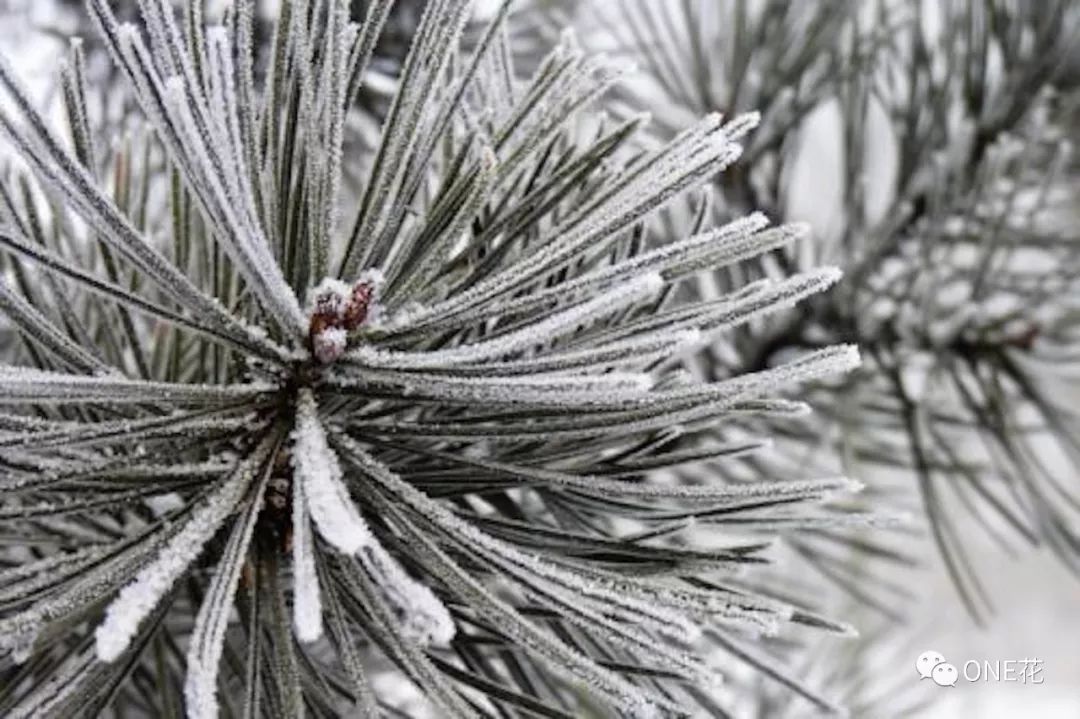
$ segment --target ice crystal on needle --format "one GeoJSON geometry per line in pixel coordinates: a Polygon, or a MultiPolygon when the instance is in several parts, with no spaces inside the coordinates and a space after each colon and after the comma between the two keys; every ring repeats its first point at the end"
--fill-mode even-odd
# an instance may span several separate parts
{"type": "MultiPolygon", "coordinates": [[[[183,22],[167,0],[141,1],[139,24],[121,25],[105,0],[89,0],[89,12],[151,131],[137,142],[101,142],[86,101],[85,58],[76,44],[60,78],[70,143],[48,125],[7,66],[0,64],[0,127],[33,176],[0,193],[1,308],[18,335],[0,372],[0,532],[32,549],[0,551],[5,566],[0,617],[3,686],[0,716],[94,714],[135,701],[147,675],[162,687],[182,686],[186,713],[201,718],[219,713],[218,687],[242,687],[246,713],[290,716],[347,704],[373,715],[379,702],[366,671],[380,652],[446,717],[528,710],[559,717],[597,707],[625,716],[679,716],[716,707],[705,644],[799,622],[823,629],[840,626],[731,578],[761,558],[765,541],[734,539],[722,548],[696,545],[686,527],[818,526],[828,515],[799,508],[851,487],[841,479],[690,485],[653,481],[659,471],[724,462],[762,445],[726,436],[736,420],[801,412],[802,404],[772,397],[784,386],[851,369],[858,360],[851,348],[823,349],[751,376],[697,383],[678,369],[679,356],[709,343],[724,329],[826,289],[837,277],[827,268],[705,299],[688,290],[701,274],[806,237],[802,225],[771,227],[761,214],[711,230],[701,221],[670,245],[648,240],[654,215],[734,162],[756,116],[708,116],[657,148],[638,141],[642,116],[615,123],[595,111],[618,74],[565,38],[528,79],[515,70],[505,2],[462,49],[471,6],[464,0],[427,2],[374,150],[351,144],[353,106],[391,3],[371,2],[361,23],[351,22],[345,0],[282,3],[267,66],[255,67],[252,1],[235,0],[219,26],[203,28],[202,3],[183,2],[183,22]],[[57,205],[48,241],[31,190],[35,181],[57,205]],[[133,201],[166,196],[168,208],[133,201]]],[[[788,677],[785,684],[827,708],[815,691],[788,677]]],[[[861,522],[860,515],[837,514],[831,522],[861,522]]]]}
{"type": "Polygon", "coordinates": [[[305,642],[316,642],[323,634],[322,608],[317,577],[309,505],[305,495],[304,482],[297,482],[293,487],[292,496],[293,510],[292,515],[293,543],[294,611],[294,624],[298,639],[305,642]]]}
{"type": "Polygon", "coordinates": [[[374,540],[343,480],[343,474],[335,453],[330,449],[323,426],[318,416],[318,408],[311,389],[303,389],[298,393],[292,455],[295,470],[294,481],[301,486],[304,502],[324,539],[344,554],[352,555],[374,540]]]}

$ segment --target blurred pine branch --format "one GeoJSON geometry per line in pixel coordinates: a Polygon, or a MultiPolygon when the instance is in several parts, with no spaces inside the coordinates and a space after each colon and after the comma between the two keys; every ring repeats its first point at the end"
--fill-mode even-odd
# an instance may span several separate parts
{"type": "MultiPolygon", "coordinates": [[[[869,480],[873,493],[896,499],[899,480],[916,489],[936,547],[966,607],[981,621],[993,611],[977,575],[995,563],[969,556],[964,547],[968,530],[978,525],[1014,558],[1032,547],[1045,547],[1073,572],[1080,568],[1080,492],[1076,484],[1080,437],[1076,410],[1078,325],[1075,299],[1080,279],[1076,210],[1080,181],[1073,147],[1080,94],[1080,14],[1070,2],[1024,3],[983,0],[792,3],[624,0],[574,4],[543,1],[549,22],[612,27],[611,37],[593,36],[604,49],[638,64],[644,79],[624,86],[624,112],[650,111],[669,137],[688,116],[715,111],[734,114],[752,107],[764,116],[735,170],[717,178],[710,222],[758,209],[777,222],[816,216],[814,241],[771,252],[715,274],[700,290],[708,296],[820,263],[842,266],[846,276],[835,289],[790,311],[735,328],[690,366],[714,380],[764,369],[794,353],[842,341],[860,345],[868,354],[862,372],[801,394],[822,411],[819,421],[777,427],[790,464],[818,463],[869,480]]],[[[819,554],[828,543],[800,536],[795,545],[850,593],[890,613],[904,598],[873,590],[869,578],[819,554]]],[[[879,558],[903,558],[902,544],[848,537],[844,541],[879,558]]],[[[680,224],[655,225],[660,242],[680,224]]]]}

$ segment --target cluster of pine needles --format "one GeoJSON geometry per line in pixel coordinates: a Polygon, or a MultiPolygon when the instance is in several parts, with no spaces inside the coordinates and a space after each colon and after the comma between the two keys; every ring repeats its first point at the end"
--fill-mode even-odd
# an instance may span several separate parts
{"type": "Polygon", "coordinates": [[[671,481],[673,470],[730,461],[764,447],[765,439],[735,432],[747,419],[800,417],[810,409],[780,390],[854,369],[859,356],[851,344],[820,348],[758,371],[707,382],[686,371],[683,361],[742,324],[799,302],[838,281],[836,268],[816,268],[704,298],[686,290],[700,276],[805,239],[809,229],[750,214],[713,227],[703,209],[685,236],[659,243],[644,229],[650,217],[693,194],[737,160],[757,115],[705,115],[660,144],[643,135],[647,116],[613,120],[600,109],[621,74],[618,63],[583,52],[568,34],[527,79],[516,70],[504,2],[463,48],[470,2],[430,0],[416,29],[376,144],[356,151],[354,106],[391,3],[374,2],[358,24],[342,0],[283,1],[264,64],[257,63],[252,0],[235,0],[217,25],[203,20],[201,3],[142,0],[137,24],[120,23],[105,0],[89,0],[87,10],[147,127],[134,141],[101,143],[99,88],[90,90],[82,47],[74,42],[59,71],[64,128],[45,118],[8,64],[0,64],[0,128],[20,162],[0,188],[1,309],[10,328],[0,382],[0,716],[394,716],[398,698],[378,690],[372,671],[399,673],[437,716],[723,716],[728,697],[716,687],[732,665],[750,665],[826,711],[835,707],[754,645],[795,625],[842,634],[850,629],[752,581],[776,531],[867,522],[865,515],[830,512],[821,502],[859,487],[844,477],[692,483],[671,481]]]}

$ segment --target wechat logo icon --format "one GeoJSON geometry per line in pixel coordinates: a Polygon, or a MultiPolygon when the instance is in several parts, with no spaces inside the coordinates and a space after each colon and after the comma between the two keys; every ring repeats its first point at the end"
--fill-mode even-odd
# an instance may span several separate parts
{"type": "Polygon", "coordinates": [[[931,650],[922,653],[916,661],[916,667],[921,679],[930,679],[939,686],[950,686],[955,687],[958,679],[958,672],[955,666],[945,661],[945,657],[939,652],[931,650]]]}

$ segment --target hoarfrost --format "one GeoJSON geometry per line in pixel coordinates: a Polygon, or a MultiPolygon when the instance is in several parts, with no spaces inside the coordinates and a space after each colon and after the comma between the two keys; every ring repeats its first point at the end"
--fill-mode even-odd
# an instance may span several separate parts
{"type": "Polygon", "coordinates": [[[293,434],[293,464],[296,471],[295,481],[300,482],[312,517],[319,532],[329,543],[343,553],[352,555],[374,540],[343,482],[342,472],[336,456],[329,446],[323,425],[319,419],[317,403],[311,390],[303,389],[298,393],[295,428],[293,434]]]}

